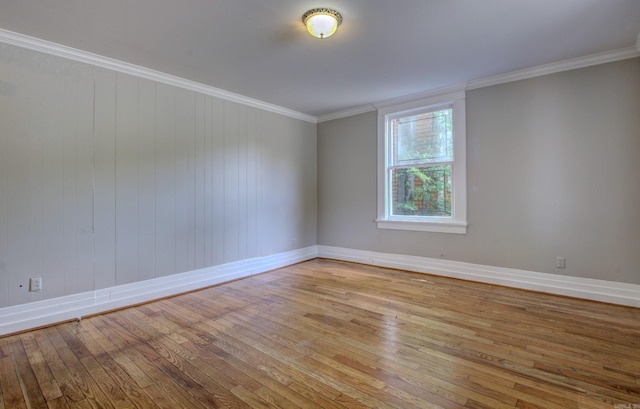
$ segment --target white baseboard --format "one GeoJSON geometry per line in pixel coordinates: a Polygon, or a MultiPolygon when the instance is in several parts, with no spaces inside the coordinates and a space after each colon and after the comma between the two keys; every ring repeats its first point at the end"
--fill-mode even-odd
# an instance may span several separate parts
{"type": "Polygon", "coordinates": [[[640,307],[640,285],[631,284],[584,278],[489,266],[431,258],[384,253],[325,246],[318,246],[318,257],[374,265],[479,282],[499,285],[553,294],[635,307],[640,307]]]}
{"type": "Polygon", "coordinates": [[[0,336],[23,331],[83,317],[183,293],[247,277],[318,257],[316,245],[302,249],[215,266],[207,268],[104,289],[8,307],[0,308],[0,336]]]}
{"type": "Polygon", "coordinates": [[[78,294],[9,307],[0,308],[0,336],[58,323],[183,293],[239,279],[319,257],[344,261],[348,261],[492,284],[635,307],[640,307],[640,285],[630,284],[504,268],[438,259],[367,251],[319,245],[277,254],[230,263],[199,270],[78,294]]]}

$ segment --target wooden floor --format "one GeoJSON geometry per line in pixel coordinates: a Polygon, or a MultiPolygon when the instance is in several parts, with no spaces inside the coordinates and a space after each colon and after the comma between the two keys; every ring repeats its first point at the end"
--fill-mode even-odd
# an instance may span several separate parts
{"type": "Polygon", "coordinates": [[[174,298],[27,333],[0,338],[0,409],[31,408],[403,408],[640,408],[640,310],[411,273],[325,260],[314,260],[269,273],[174,298]]]}

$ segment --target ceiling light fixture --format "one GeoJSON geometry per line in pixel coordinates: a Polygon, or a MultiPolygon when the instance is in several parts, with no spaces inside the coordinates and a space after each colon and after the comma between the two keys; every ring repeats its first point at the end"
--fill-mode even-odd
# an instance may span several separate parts
{"type": "Polygon", "coordinates": [[[302,15],[302,20],[310,34],[318,38],[327,38],[334,34],[338,27],[342,22],[342,17],[340,13],[335,10],[327,8],[316,8],[307,11],[302,15]]]}

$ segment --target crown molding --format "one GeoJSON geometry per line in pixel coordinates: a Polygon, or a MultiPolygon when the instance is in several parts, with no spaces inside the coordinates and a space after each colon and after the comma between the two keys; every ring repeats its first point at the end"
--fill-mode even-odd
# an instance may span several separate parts
{"type": "Polygon", "coordinates": [[[316,121],[319,123],[347,117],[353,116],[364,113],[374,111],[378,108],[373,104],[369,104],[361,106],[347,109],[324,115],[318,116],[316,121]]]}
{"type": "Polygon", "coordinates": [[[173,86],[234,102],[289,117],[313,123],[318,122],[316,117],[276,105],[210,86],[140,66],[65,46],[37,38],[6,30],[0,28],[0,42],[11,45],[40,52],[99,67],[173,86]]]}
{"type": "Polygon", "coordinates": [[[317,123],[329,121],[368,112],[374,111],[401,104],[430,98],[452,93],[463,91],[465,90],[465,83],[452,86],[442,87],[426,91],[411,94],[391,99],[380,101],[374,103],[347,109],[324,115],[318,117],[317,123]]]}
{"type": "Polygon", "coordinates": [[[534,67],[483,78],[470,81],[465,89],[469,90],[532,78],[555,73],[577,69],[612,62],[633,58],[640,56],[640,46],[637,41],[636,46],[598,53],[534,67]]]}
{"type": "Polygon", "coordinates": [[[346,117],[357,114],[370,111],[372,106],[378,109],[415,100],[423,99],[448,93],[461,89],[469,90],[507,83],[565,71],[633,58],[640,56],[640,34],[634,46],[585,56],[539,66],[472,80],[465,84],[461,84],[439,88],[379,102],[332,113],[318,117],[318,123],[346,117]]]}
{"type": "Polygon", "coordinates": [[[417,93],[402,97],[351,108],[317,117],[217,88],[147,68],[36,38],[2,29],[0,29],[0,42],[57,56],[174,86],[274,113],[312,123],[325,122],[373,111],[383,107],[442,94],[462,87],[466,90],[476,89],[575,69],[633,58],[640,56],[640,33],[634,46],[590,55],[473,80],[464,85],[449,86],[417,93]]]}
{"type": "MultiPolygon", "coordinates": [[[[416,101],[425,100],[437,97],[441,97],[446,95],[463,93],[466,89],[466,84],[458,84],[451,86],[442,87],[423,92],[416,93],[379,102],[375,103],[374,106],[379,110],[383,110],[387,108],[395,108],[406,103],[411,103],[416,101]]],[[[453,98],[464,98],[464,95],[458,95],[453,98]]]]}

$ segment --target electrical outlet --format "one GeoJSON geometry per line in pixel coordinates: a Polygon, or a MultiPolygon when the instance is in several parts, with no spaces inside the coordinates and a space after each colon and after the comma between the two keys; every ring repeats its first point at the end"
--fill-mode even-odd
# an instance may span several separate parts
{"type": "Polygon", "coordinates": [[[556,268],[563,269],[566,267],[566,261],[565,257],[559,256],[557,257],[556,258],[556,268]]]}
{"type": "Polygon", "coordinates": [[[29,291],[33,292],[40,291],[42,288],[42,278],[40,277],[36,278],[31,278],[30,280],[30,284],[29,291]]]}

